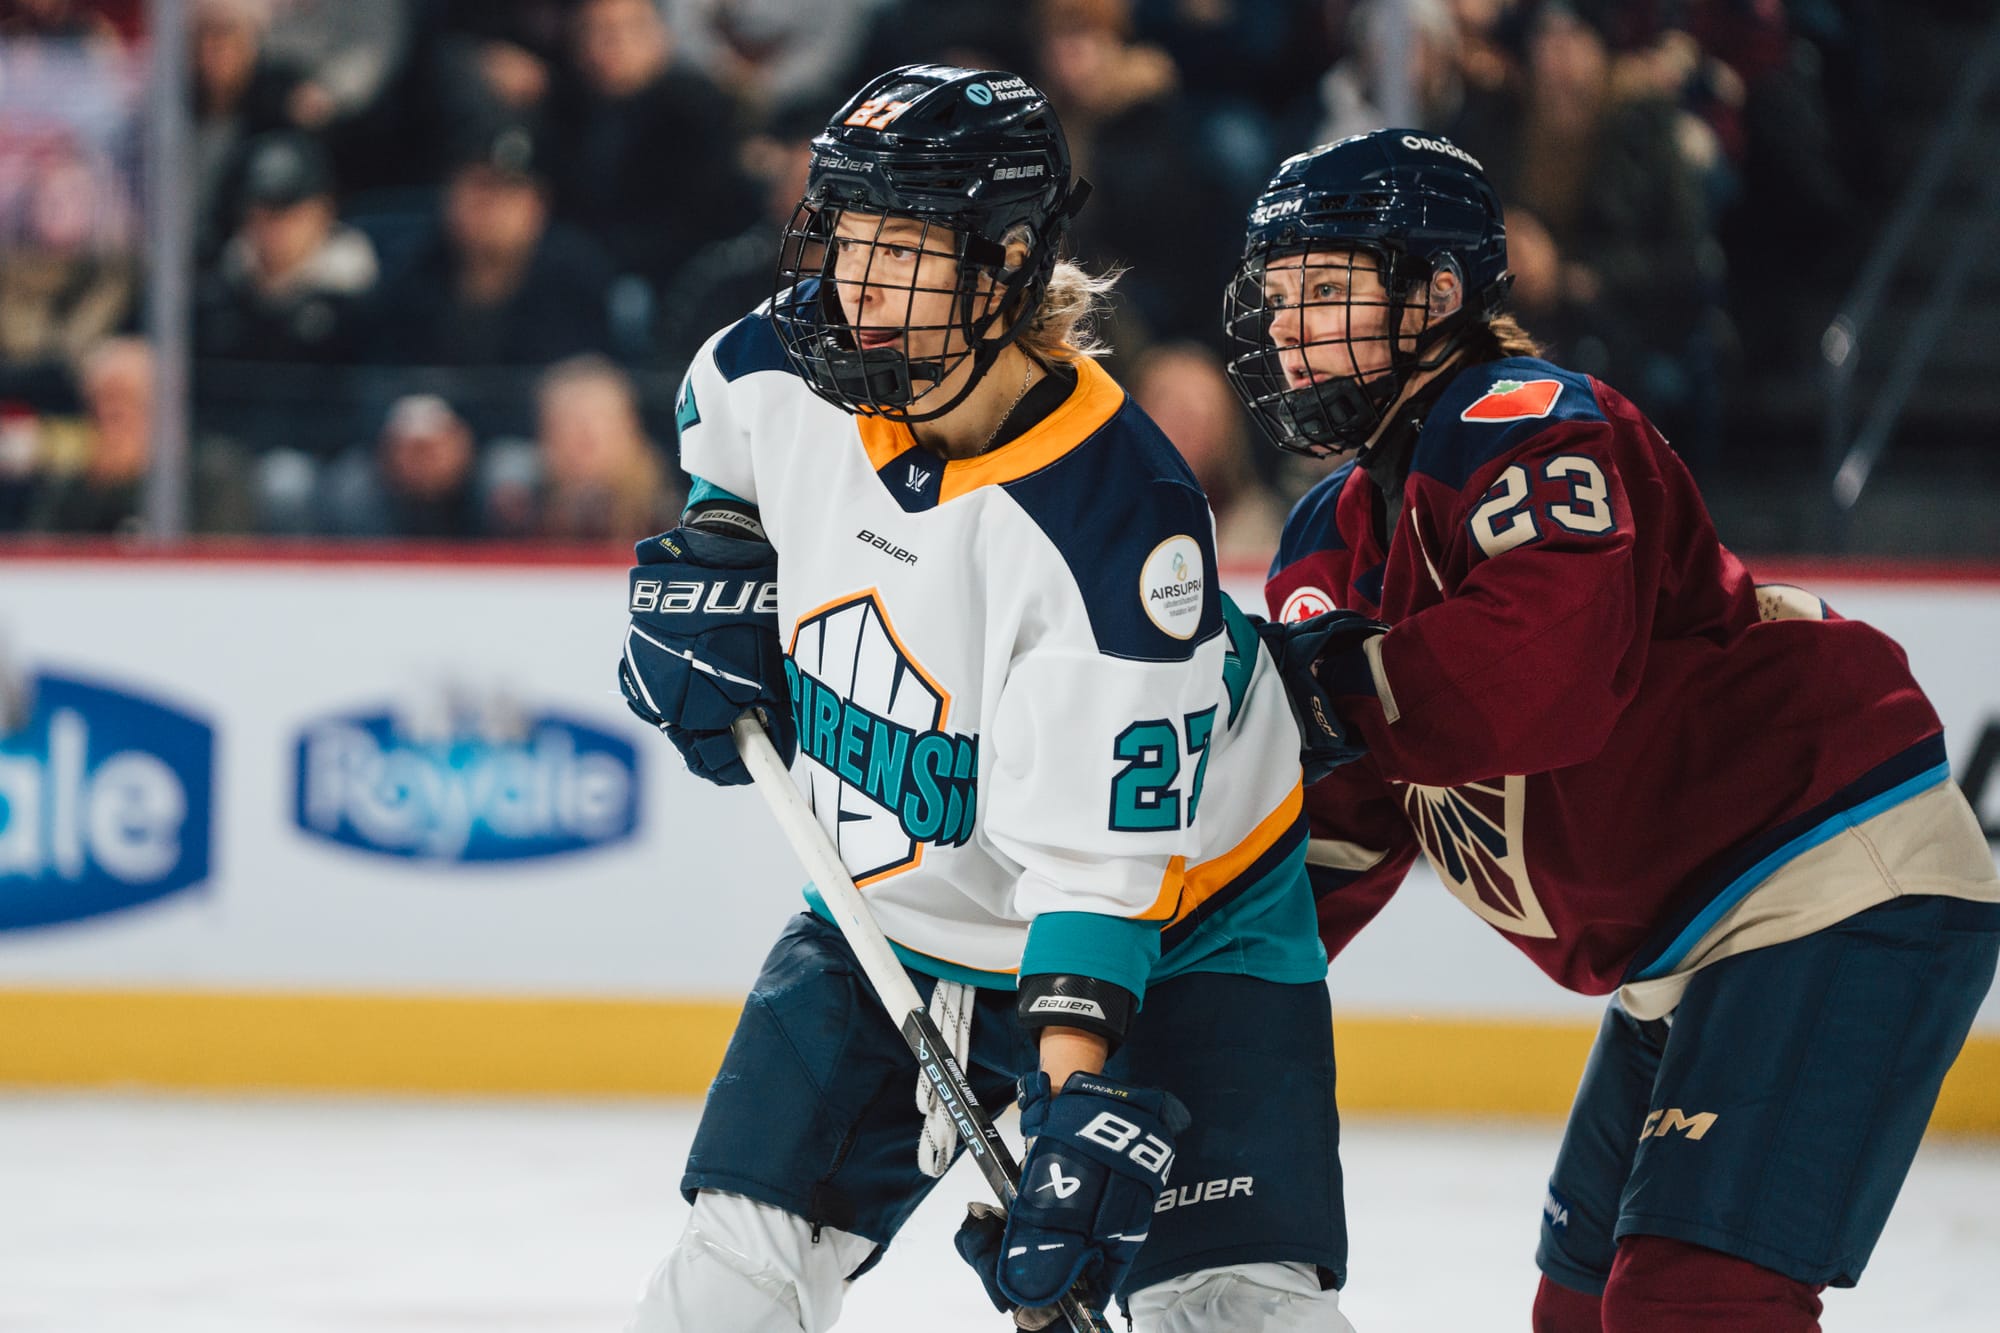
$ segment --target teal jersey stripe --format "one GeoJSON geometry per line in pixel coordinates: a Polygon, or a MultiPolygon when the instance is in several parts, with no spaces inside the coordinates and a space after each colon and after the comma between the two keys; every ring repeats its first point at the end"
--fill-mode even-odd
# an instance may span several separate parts
{"type": "MultiPolygon", "coordinates": [[[[898,959],[907,969],[932,977],[978,987],[1011,991],[1017,989],[1017,979],[1013,975],[975,969],[930,956],[907,948],[891,939],[890,945],[898,959]]],[[[814,885],[808,884],[803,891],[807,904],[814,913],[831,925],[839,925],[814,885]]]]}
{"type": "Polygon", "coordinates": [[[1644,981],[1670,974],[1720,918],[1789,861],[1829,841],[1842,832],[1950,779],[1949,764],[1937,765],[1819,823],[1785,843],[1735,878],[1684,928],[1654,961],[1634,975],[1633,980],[1644,981]]]}
{"type": "MultiPolygon", "coordinates": [[[[1306,843],[1302,838],[1294,850],[1163,956],[1159,953],[1162,924],[1080,912],[1045,913],[1031,922],[1021,970],[1023,974],[1062,973],[1094,977],[1120,985],[1142,1000],[1148,985],[1191,972],[1238,974],[1281,983],[1305,983],[1324,979],[1328,960],[1318,937],[1312,893],[1305,871],[1306,843]]],[[[1015,975],[978,970],[927,955],[890,941],[898,959],[913,972],[979,987],[1016,990],[1015,975]]],[[[830,924],[837,924],[815,888],[807,884],[803,892],[810,909],[830,924]]]]}
{"type": "Polygon", "coordinates": [[[713,502],[729,502],[754,508],[749,502],[718,486],[700,477],[693,477],[691,481],[691,487],[684,507],[683,514],[698,504],[713,502]]]}
{"type": "Polygon", "coordinates": [[[1200,922],[1195,931],[1166,954],[1151,977],[1154,983],[1190,972],[1216,972],[1249,976],[1272,982],[1303,983],[1324,980],[1328,960],[1320,939],[1311,887],[1306,875],[1307,839],[1300,838],[1291,853],[1237,895],[1225,907],[1200,922]]]}
{"type": "Polygon", "coordinates": [[[1036,916],[1030,924],[1020,971],[1024,975],[1064,974],[1090,977],[1116,984],[1142,1000],[1149,980],[1156,968],[1160,957],[1160,923],[1085,912],[1051,912],[1036,916]]]}

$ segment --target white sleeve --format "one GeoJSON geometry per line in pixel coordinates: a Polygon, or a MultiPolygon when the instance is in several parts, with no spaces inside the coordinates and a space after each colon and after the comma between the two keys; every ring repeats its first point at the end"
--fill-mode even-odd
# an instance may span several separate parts
{"type": "Polygon", "coordinates": [[[1072,648],[1037,651],[1016,662],[1003,686],[992,732],[990,785],[982,797],[982,823],[994,846],[1025,869],[1016,893],[1016,909],[1029,918],[1050,911],[1089,912],[1129,919],[1164,920],[1177,904],[1181,871],[1199,853],[1196,818],[1209,741],[1220,722],[1223,636],[1215,635],[1180,662],[1142,662],[1072,648]]]}
{"type": "Polygon", "coordinates": [[[713,496],[717,490],[755,505],[757,498],[749,427],[751,418],[740,398],[745,389],[725,375],[720,359],[746,339],[761,336],[777,337],[759,312],[709,337],[692,361],[676,400],[676,426],[681,467],[693,482],[689,505],[713,496]]]}

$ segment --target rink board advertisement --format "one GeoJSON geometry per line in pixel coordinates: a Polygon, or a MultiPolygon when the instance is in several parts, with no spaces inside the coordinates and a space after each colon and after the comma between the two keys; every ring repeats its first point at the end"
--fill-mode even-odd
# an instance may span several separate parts
{"type": "MultiPolygon", "coordinates": [[[[766,946],[798,902],[803,877],[754,794],[688,779],[670,746],[624,710],[613,681],[625,577],[615,561],[335,562],[275,555],[253,559],[0,558],[0,1083],[88,1082],[570,1091],[699,1091],[766,946]]],[[[1564,994],[1420,870],[1332,970],[1348,1102],[1524,1111],[1559,1108],[1575,1081],[1546,1094],[1533,1071],[1578,1060],[1602,1001],[1564,994]],[[1421,1059],[1425,1040],[1506,1053],[1468,1069],[1464,1050],[1421,1059]],[[1368,1070],[1377,1058],[1392,1069],[1372,1093],[1368,1070]]],[[[1781,575],[1897,636],[1944,718],[1954,770],[1997,839],[2000,835],[2000,577],[1847,582],[1788,567],[1781,575]]],[[[2000,1109],[2000,1002],[1988,999],[1974,1052],[1994,1074],[1981,1099],[2000,1109]]],[[[1261,610],[1254,571],[1232,580],[1238,600],[1261,610]]]]}

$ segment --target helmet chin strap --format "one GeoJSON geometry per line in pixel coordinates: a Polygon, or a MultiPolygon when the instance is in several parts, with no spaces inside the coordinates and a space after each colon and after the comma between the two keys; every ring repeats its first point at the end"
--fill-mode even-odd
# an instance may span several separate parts
{"type": "MultiPolygon", "coordinates": [[[[1365,455],[1380,434],[1390,408],[1407,387],[1415,374],[1431,372],[1444,366],[1463,344],[1469,325],[1463,305],[1417,333],[1413,350],[1407,356],[1392,349],[1391,365],[1374,376],[1346,376],[1325,385],[1314,384],[1286,395],[1288,411],[1308,436],[1315,430],[1323,430],[1336,444],[1328,446],[1326,454],[1355,448],[1365,455]]],[[[1398,317],[1412,305],[1406,300],[1397,303],[1398,317]]]]}
{"type": "MultiPolygon", "coordinates": [[[[961,406],[1005,349],[1024,332],[1040,302],[1040,293],[1054,264],[1056,239],[1089,192],[1088,182],[1078,181],[1064,207],[1054,212],[1034,236],[1034,247],[1026,263],[998,269],[998,287],[1004,295],[994,310],[975,319],[971,312],[978,297],[977,278],[983,267],[968,264],[962,269],[958,299],[961,333],[970,349],[971,371],[962,387],[941,405],[918,414],[900,410],[888,415],[905,424],[915,425],[938,419],[961,406]],[[999,336],[987,337],[986,332],[1005,317],[1008,321],[999,336]]],[[[898,353],[880,353],[910,367],[909,379],[928,378],[935,384],[950,372],[944,359],[911,362],[898,353]]],[[[910,394],[900,400],[906,404],[916,395],[910,394]]]]}
{"type": "MultiPolygon", "coordinates": [[[[964,402],[1005,349],[1015,342],[1031,321],[1053,267],[1060,238],[1091,192],[1090,182],[1079,179],[1034,232],[1027,260],[1018,266],[1005,265],[1005,248],[980,236],[964,237],[956,298],[958,329],[969,349],[961,355],[917,359],[893,349],[867,349],[843,345],[838,329],[826,326],[817,336],[817,351],[848,402],[869,404],[869,412],[909,426],[933,421],[955,410],[964,402]],[[926,396],[969,358],[972,365],[964,383],[949,399],[920,413],[908,410],[912,403],[926,396]],[[972,312],[981,295],[978,279],[987,272],[996,275],[999,301],[993,310],[976,318],[972,312]],[[988,337],[986,332],[1005,317],[1006,325],[998,336],[988,337]],[[918,391],[920,380],[931,386],[918,391]]],[[[824,305],[834,290],[829,282],[822,289],[822,316],[835,313],[824,305]]]]}

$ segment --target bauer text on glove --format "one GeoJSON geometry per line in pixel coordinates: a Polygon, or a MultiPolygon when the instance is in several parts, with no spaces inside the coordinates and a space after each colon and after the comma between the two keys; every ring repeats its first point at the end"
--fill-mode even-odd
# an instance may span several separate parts
{"type": "Polygon", "coordinates": [[[777,552],[761,540],[683,527],[638,543],[628,582],[629,624],[618,669],[620,687],[632,712],[666,732],[697,776],[724,786],[749,782],[728,727],[747,710],[756,709],[781,756],[789,762],[796,743],[777,622],[777,552]]]}

